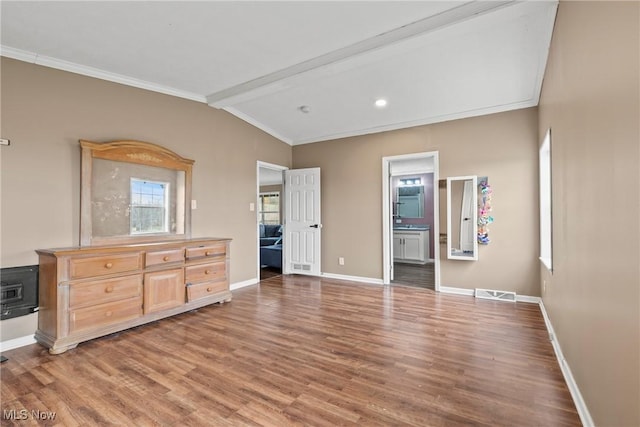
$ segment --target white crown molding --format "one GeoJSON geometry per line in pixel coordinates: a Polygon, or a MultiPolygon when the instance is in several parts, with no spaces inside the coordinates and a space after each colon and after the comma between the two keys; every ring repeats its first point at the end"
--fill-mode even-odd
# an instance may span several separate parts
{"type": "Polygon", "coordinates": [[[280,133],[233,107],[225,107],[224,110],[244,121],[280,140],[292,146],[360,136],[370,134],[403,129],[461,119],[492,114],[537,106],[539,102],[535,99],[529,99],[524,101],[508,104],[502,104],[484,108],[454,113],[446,115],[434,116],[412,121],[392,123],[387,125],[370,128],[364,128],[346,132],[331,134],[327,134],[315,137],[309,139],[295,140],[284,136],[280,133]]]}
{"type": "Polygon", "coordinates": [[[294,145],[293,141],[289,138],[282,135],[278,132],[267,126],[250,116],[232,107],[228,107],[223,109],[224,110],[242,120],[248,123],[272,136],[277,139],[290,145],[294,145]]]}
{"type": "Polygon", "coordinates": [[[47,67],[70,72],[142,89],[177,97],[202,103],[206,103],[206,97],[203,95],[177,89],[118,74],[51,57],[40,55],[36,53],[1,45],[0,46],[0,56],[2,56],[47,67]]]}
{"type": "MultiPolygon", "coordinates": [[[[540,97],[541,95],[544,77],[545,72],[549,55],[548,55],[551,45],[553,31],[548,33],[548,37],[545,41],[545,55],[543,55],[543,59],[538,63],[538,67],[536,77],[536,81],[534,87],[534,93],[533,97],[535,101],[535,105],[539,104],[540,97]]],[[[553,17],[554,25],[551,27],[555,27],[555,23],[557,16],[558,2],[556,2],[553,8],[549,10],[550,17],[553,17]]]]}
{"type": "Polygon", "coordinates": [[[300,145],[331,140],[346,138],[402,129],[439,123],[449,121],[486,115],[537,106],[538,102],[536,98],[508,104],[502,104],[474,110],[470,110],[451,114],[429,117],[411,121],[392,123],[387,125],[369,128],[365,128],[346,132],[331,134],[327,134],[307,139],[293,141],[292,145],[300,145]]]}

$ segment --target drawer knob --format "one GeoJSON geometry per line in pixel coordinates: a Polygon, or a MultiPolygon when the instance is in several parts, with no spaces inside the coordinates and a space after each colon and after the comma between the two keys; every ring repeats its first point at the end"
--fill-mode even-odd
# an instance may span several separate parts
{"type": "Polygon", "coordinates": [[[170,257],[168,256],[164,256],[163,259],[164,262],[169,261],[170,257]]]}
{"type": "Polygon", "coordinates": [[[209,286],[206,290],[208,291],[206,292],[212,292],[212,288],[210,287],[209,286]]]}
{"type": "Polygon", "coordinates": [[[211,273],[211,271],[209,270],[205,270],[204,273],[205,274],[207,275],[211,273]]]}
{"type": "Polygon", "coordinates": [[[105,311],[105,316],[108,317],[112,316],[113,312],[112,314],[112,311],[107,311],[106,313],[105,311]]]}
{"type": "Polygon", "coordinates": [[[109,269],[113,267],[113,263],[109,262],[108,261],[105,265],[105,268],[109,269]]]}
{"type": "Polygon", "coordinates": [[[205,254],[205,256],[211,256],[212,254],[212,252],[208,251],[206,251],[205,254]]]}
{"type": "Polygon", "coordinates": [[[113,286],[108,286],[105,288],[105,292],[108,293],[109,293],[113,292],[114,288],[113,290],[113,286]]]}

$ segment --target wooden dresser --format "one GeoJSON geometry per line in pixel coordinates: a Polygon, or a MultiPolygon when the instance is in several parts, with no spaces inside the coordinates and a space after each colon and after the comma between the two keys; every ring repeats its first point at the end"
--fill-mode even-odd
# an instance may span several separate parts
{"type": "Polygon", "coordinates": [[[39,314],[38,329],[35,335],[36,340],[48,348],[50,353],[57,354],[76,347],[78,343],[218,302],[228,302],[232,298],[228,281],[230,239],[203,238],[138,244],[38,250],[39,260],[39,314]]]}

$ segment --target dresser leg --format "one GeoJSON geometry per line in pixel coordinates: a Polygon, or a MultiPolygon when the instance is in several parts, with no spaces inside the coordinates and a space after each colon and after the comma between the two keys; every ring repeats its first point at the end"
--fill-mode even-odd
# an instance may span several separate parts
{"type": "Polygon", "coordinates": [[[61,347],[55,347],[49,348],[49,353],[53,355],[61,354],[69,350],[76,348],[78,344],[76,344],[78,343],[70,345],[61,347]]]}

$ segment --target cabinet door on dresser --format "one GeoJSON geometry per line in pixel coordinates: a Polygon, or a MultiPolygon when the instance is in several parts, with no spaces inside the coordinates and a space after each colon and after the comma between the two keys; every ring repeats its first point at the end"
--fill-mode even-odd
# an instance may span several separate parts
{"type": "Polygon", "coordinates": [[[151,313],[177,307],[185,304],[185,291],[184,272],[183,268],[175,268],[177,269],[166,270],[148,273],[144,274],[144,314],[151,313]]]}

